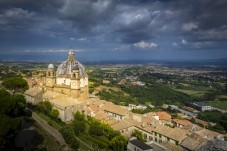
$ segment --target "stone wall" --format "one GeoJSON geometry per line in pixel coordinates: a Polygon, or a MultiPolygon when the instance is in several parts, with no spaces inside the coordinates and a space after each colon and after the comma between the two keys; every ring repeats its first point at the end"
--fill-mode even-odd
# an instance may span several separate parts
{"type": "Polygon", "coordinates": [[[47,122],[40,118],[36,113],[32,112],[32,118],[45,130],[59,142],[64,151],[68,151],[69,150],[67,145],[64,139],[60,133],[55,129],[48,124],[47,123],[47,122]]]}

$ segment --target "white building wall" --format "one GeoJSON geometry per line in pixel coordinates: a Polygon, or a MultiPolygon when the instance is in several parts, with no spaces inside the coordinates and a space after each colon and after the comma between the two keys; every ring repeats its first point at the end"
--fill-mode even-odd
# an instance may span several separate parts
{"type": "Polygon", "coordinates": [[[64,110],[61,110],[57,108],[54,109],[57,109],[59,112],[59,118],[63,121],[65,121],[64,114],[64,110]]]}
{"type": "Polygon", "coordinates": [[[84,79],[82,77],[80,80],[80,87],[84,87],[84,79]]]}
{"type": "Polygon", "coordinates": [[[72,81],[68,78],[57,78],[56,81],[57,84],[60,85],[68,85],[69,86],[70,85],[70,81],[72,81]]]}
{"type": "Polygon", "coordinates": [[[65,85],[70,85],[71,81],[71,79],[65,79],[65,83],[66,81],[65,85]]]}

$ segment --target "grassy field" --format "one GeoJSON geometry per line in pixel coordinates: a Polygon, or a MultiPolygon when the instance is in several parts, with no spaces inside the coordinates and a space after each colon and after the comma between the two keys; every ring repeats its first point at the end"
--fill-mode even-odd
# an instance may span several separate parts
{"type": "Polygon", "coordinates": [[[182,83],[178,83],[184,86],[189,86],[191,84],[182,83]]]}
{"type": "Polygon", "coordinates": [[[206,91],[200,91],[190,90],[178,89],[174,89],[174,90],[187,94],[191,96],[199,97],[206,93],[206,91]]]}
{"type": "Polygon", "coordinates": [[[227,109],[227,101],[211,101],[213,102],[209,102],[208,104],[214,107],[220,108],[223,109],[227,109]]]}

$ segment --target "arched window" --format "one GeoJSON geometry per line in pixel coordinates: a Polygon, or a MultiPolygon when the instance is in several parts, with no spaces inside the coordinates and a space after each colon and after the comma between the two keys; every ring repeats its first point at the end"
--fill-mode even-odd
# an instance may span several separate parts
{"type": "Polygon", "coordinates": [[[74,79],[76,76],[76,74],[74,72],[73,75],[74,79]]]}
{"type": "Polygon", "coordinates": [[[50,74],[52,73],[48,72],[48,76],[52,75],[50,74]]]}

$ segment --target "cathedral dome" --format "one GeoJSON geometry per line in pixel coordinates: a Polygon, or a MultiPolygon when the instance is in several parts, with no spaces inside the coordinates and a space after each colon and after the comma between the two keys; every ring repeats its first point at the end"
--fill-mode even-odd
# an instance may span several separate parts
{"type": "Polygon", "coordinates": [[[53,64],[49,64],[48,67],[48,69],[54,69],[54,65],[53,64]]]}
{"type": "Polygon", "coordinates": [[[70,76],[72,72],[72,70],[76,69],[79,70],[79,74],[81,77],[85,77],[87,76],[85,70],[84,66],[78,61],[74,59],[74,55],[73,51],[70,51],[68,54],[68,60],[65,61],[58,66],[56,73],[57,77],[70,77],[70,76]]]}

